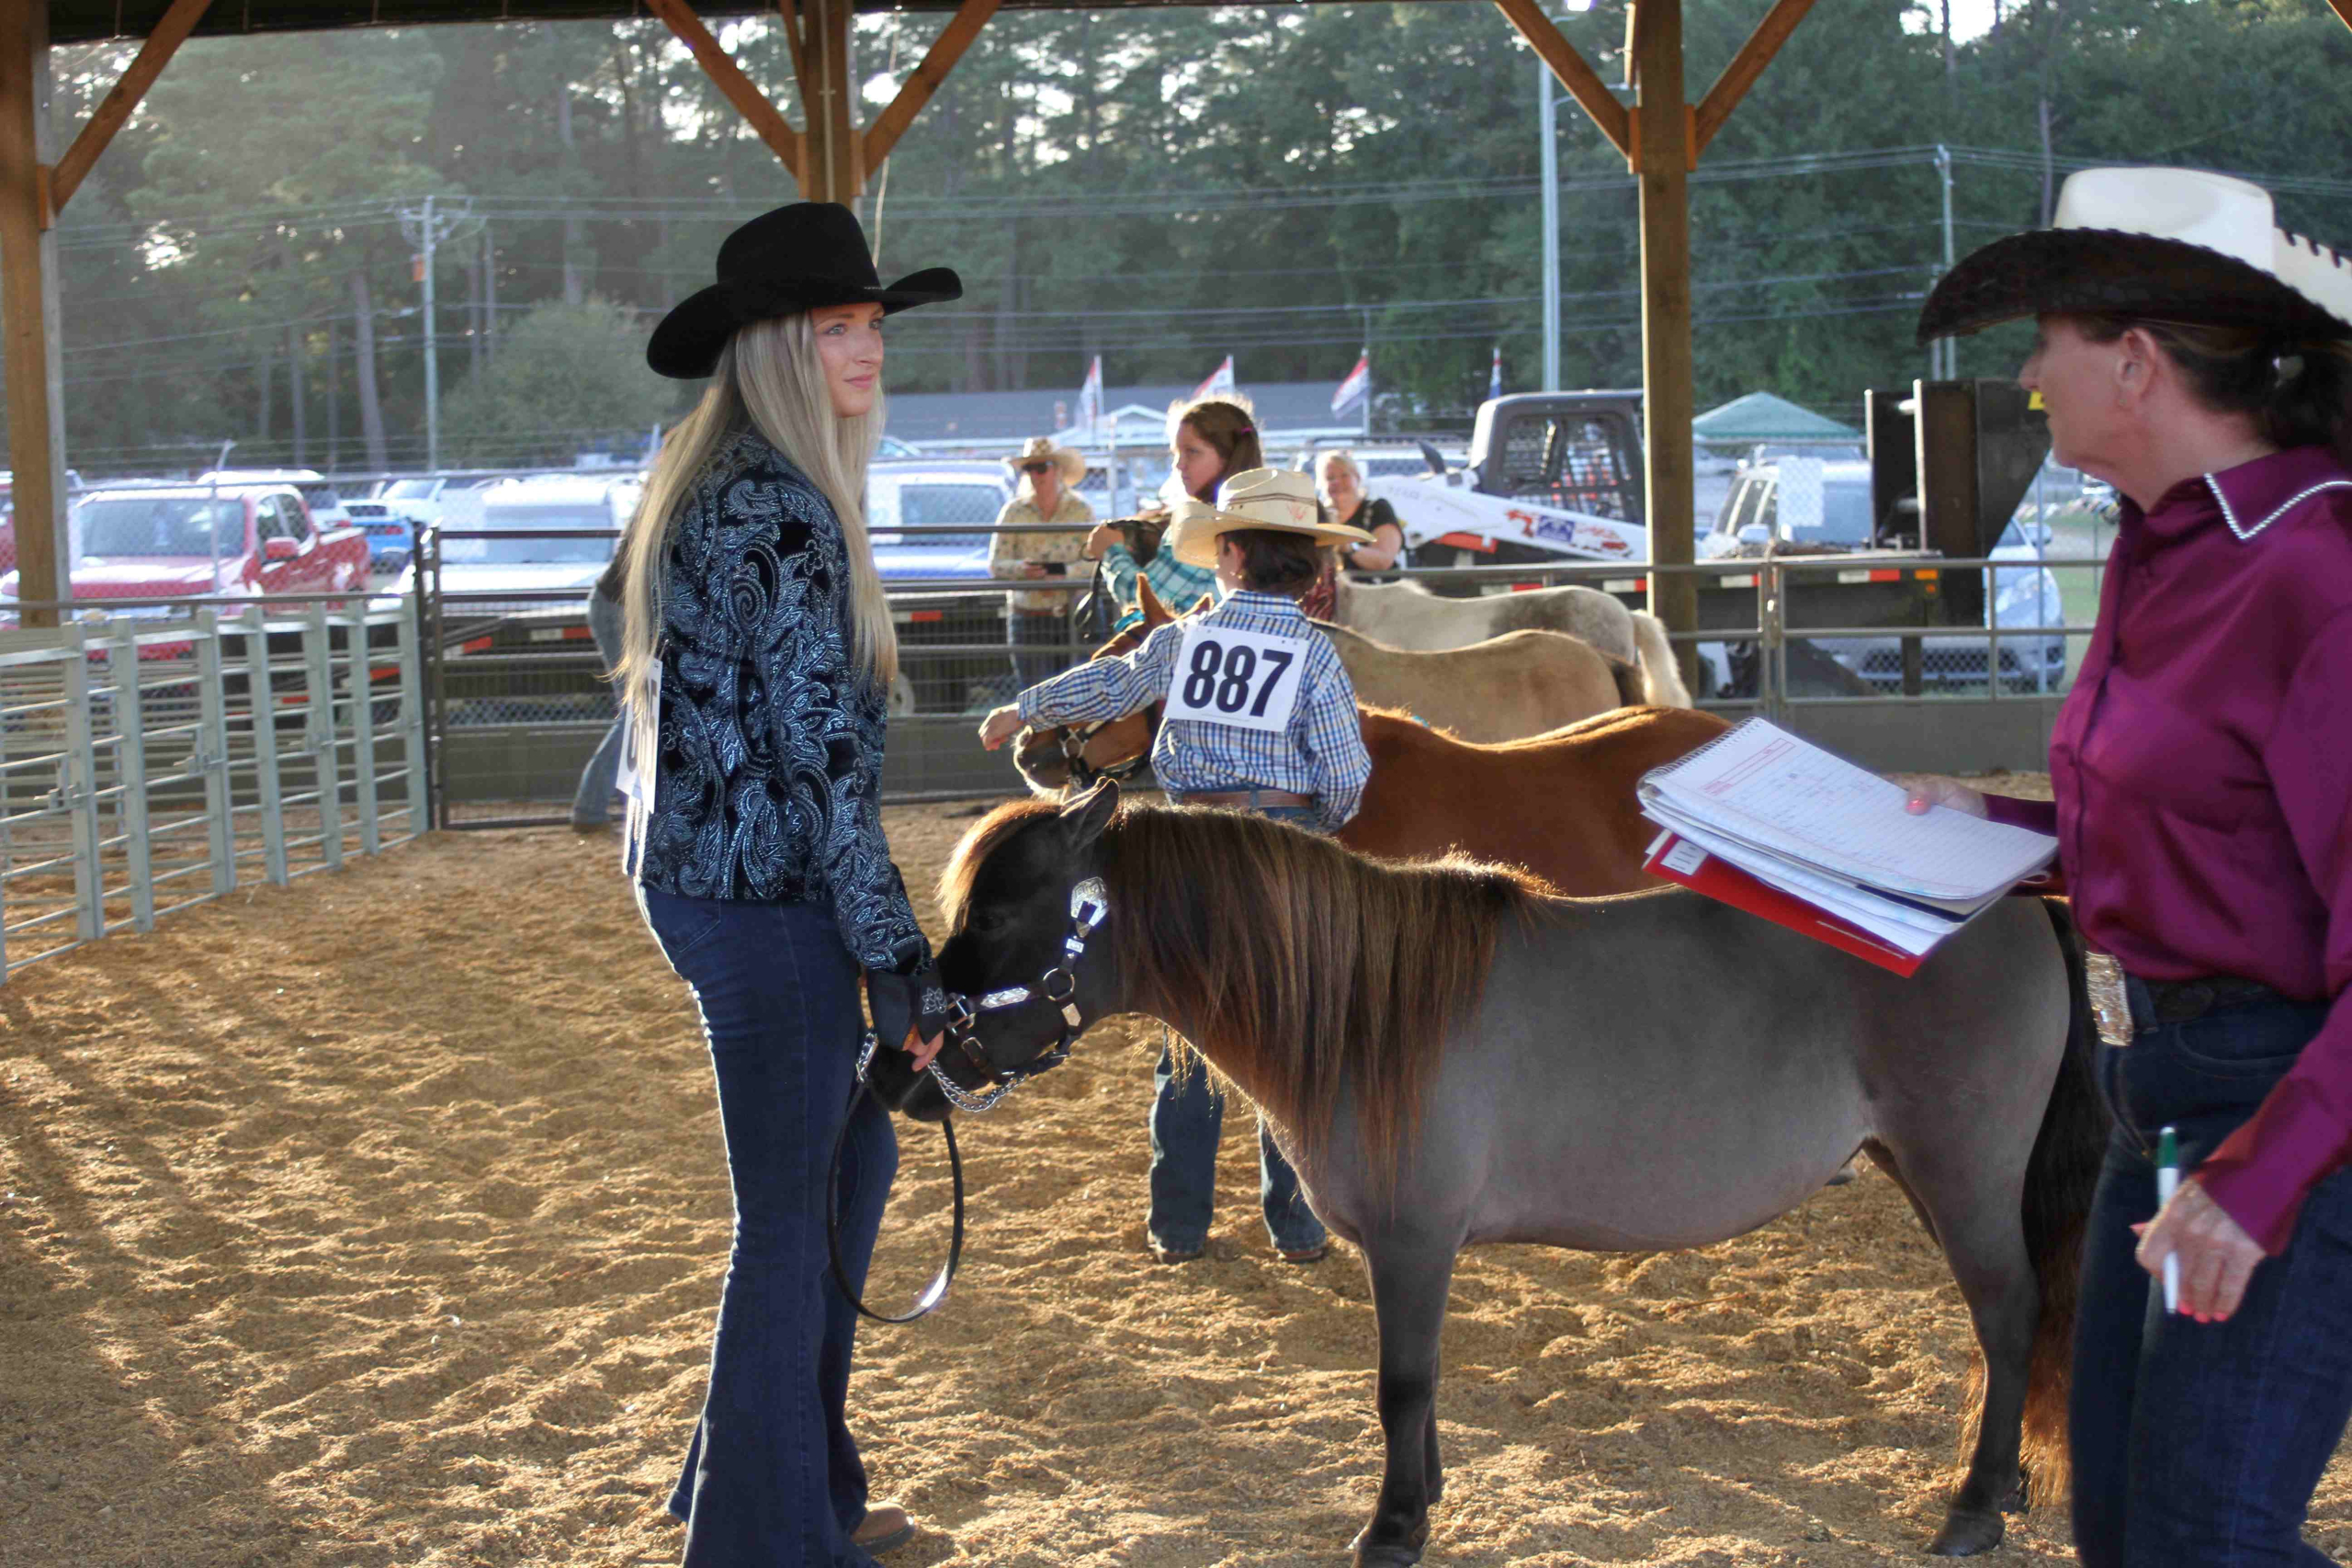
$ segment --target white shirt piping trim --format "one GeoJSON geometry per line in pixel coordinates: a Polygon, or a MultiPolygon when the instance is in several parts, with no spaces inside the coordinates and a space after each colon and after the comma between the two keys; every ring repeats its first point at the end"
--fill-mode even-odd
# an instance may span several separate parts
{"type": "Polygon", "coordinates": [[[2242,525],[2230,502],[2212,473],[2201,476],[2221,509],[2226,525],[2240,542],[2248,541],[2260,534],[2285,513],[2313,496],[2331,490],[2352,489],[2352,479],[2340,479],[2324,481],[2310,487],[2291,497],[2251,527],[2242,525]]]}

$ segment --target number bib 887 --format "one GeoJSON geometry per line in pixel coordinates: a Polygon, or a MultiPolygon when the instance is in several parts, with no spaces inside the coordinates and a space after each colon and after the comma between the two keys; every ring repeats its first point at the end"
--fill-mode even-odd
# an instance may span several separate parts
{"type": "Polygon", "coordinates": [[[1307,649],[1303,639],[1250,632],[1204,621],[1191,625],[1184,635],[1167,703],[1165,717],[1277,732],[1287,730],[1296,706],[1307,649]]]}

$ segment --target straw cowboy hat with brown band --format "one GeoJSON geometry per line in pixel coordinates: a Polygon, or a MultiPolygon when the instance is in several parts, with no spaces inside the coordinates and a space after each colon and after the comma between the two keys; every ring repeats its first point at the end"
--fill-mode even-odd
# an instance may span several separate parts
{"type": "Polygon", "coordinates": [[[1050,437],[1031,437],[1017,454],[1001,460],[1017,473],[1026,470],[1032,464],[1049,463],[1058,468],[1061,482],[1066,488],[1077,485],[1087,471],[1087,461],[1083,455],[1072,449],[1056,445],[1050,437]]]}
{"type": "Polygon", "coordinates": [[[717,258],[717,282],[678,303],[657,326],[648,344],[647,363],[658,375],[690,380],[713,374],[723,347],[737,330],[755,322],[836,305],[878,303],[887,316],[910,307],[956,300],[962,295],[957,273],[945,267],[924,268],[883,286],[862,229],[849,208],[831,202],[799,202],[772,210],[740,226],[723,241],[717,258]]]}
{"type": "Polygon", "coordinates": [[[1918,330],[1920,343],[2040,313],[2112,316],[2256,330],[2283,355],[2299,345],[2352,339],[2352,263],[2330,248],[2276,227],[2272,197],[2259,186],[2222,175],[2175,168],[2102,168],[2069,175],[2060,193],[2052,228],[1997,240],[1966,257],[1939,282],[1922,310],[1918,330]]]}
{"type": "Polygon", "coordinates": [[[1169,547],[1178,560],[1193,566],[1213,567],[1216,565],[1217,541],[1225,534],[1244,530],[1265,529],[1305,535],[1322,545],[1373,543],[1373,536],[1363,530],[1323,521],[1313,476],[1292,470],[1261,468],[1232,475],[1219,488],[1215,505],[1186,498],[1174,508],[1169,547]]]}

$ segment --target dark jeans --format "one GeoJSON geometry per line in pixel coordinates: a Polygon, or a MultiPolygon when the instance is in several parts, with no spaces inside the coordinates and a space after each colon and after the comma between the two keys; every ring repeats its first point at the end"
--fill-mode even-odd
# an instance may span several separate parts
{"type": "MultiPolygon", "coordinates": [[[[1149,1120],[1151,1145],[1149,1235],[1163,1247],[1189,1251],[1205,1245],[1213,1211],[1216,1156],[1221,1139],[1223,1096],[1214,1091],[1202,1065],[1179,1077],[1171,1046],[1164,1041],[1155,1075],[1156,1096],[1149,1120]]],[[[1324,1243],[1328,1234],[1301,1192],[1295,1172],[1277,1148],[1261,1118],[1258,1121],[1261,1207],[1273,1246],[1285,1252],[1306,1251],[1324,1243]]],[[[1256,808],[1262,815],[1314,826],[1313,812],[1299,807],[1266,806],[1256,808]]]]}
{"type": "MultiPolygon", "coordinates": [[[[2254,1111],[2325,1019],[2327,1008],[2270,999],[2216,1009],[2195,1021],[2139,1029],[2130,1045],[2102,1049],[2101,1082],[2118,1118],[2086,1233],[2070,1413],[2075,1547],[2084,1568],[2317,1568],[2333,1561],[2301,1539],[2309,1499],[2352,1414],[2352,1171],[2339,1172],[2311,1190],[2286,1253],[2256,1265],[2242,1305],[2225,1323],[2205,1324],[2163,1311],[2161,1286],[2135,1263],[2132,1226],[2156,1212],[2153,1150],[2161,1126],[2176,1126],[2185,1170],[2191,1169],[2254,1111]]],[[[2145,989],[2131,979],[2138,1016],[2148,1018],[2145,989]]]]}
{"type": "MultiPolygon", "coordinates": [[[[671,964],[692,987],[714,1066],[735,1206],[733,1243],[718,1318],[707,1402],[668,1509],[686,1525],[685,1568],[867,1568],[872,1560],[848,1540],[866,1514],[867,1477],[843,1416],[856,1316],[829,1273],[823,1208],[828,1162],[852,1081],[862,1028],[857,968],[825,907],[684,898],[639,886],[639,906],[671,964]]],[[[898,1158],[888,1114],[865,1099],[842,1163],[841,1213],[844,1262],[861,1292],[898,1158]]]]}
{"type": "MultiPolygon", "coordinates": [[[[580,775],[571,813],[573,824],[600,824],[609,820],[616,784],[626,711],[617,713],[580,775]]],[[[587,603],[587,623],[601,660],[600,674],[608,673],[616,667],[623,654],[623,606],[600,592],[592,592],[587,603]]],[[[618,710],[618,686],[615,687],[616,705],[618,710]]]]}
{"type": "Polygon", "coordinates": [[[1023,690],[1046,681],[1060,671],[1069,662],[1066,649],[1071,637],[1068,618],[1059,612],[1036,612],[1015,610],[1006,615],[1007,637],[1018,685],[1023,690]]]}

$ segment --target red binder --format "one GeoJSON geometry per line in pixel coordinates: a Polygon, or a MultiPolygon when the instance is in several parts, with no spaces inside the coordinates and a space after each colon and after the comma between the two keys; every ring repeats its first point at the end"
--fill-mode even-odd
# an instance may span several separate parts
{"type": "Polygon", "coordinates": [[[1788,928],[1905,977],[1914,975],[1925,959],[1893,946],[1790,893],[1765,883],[1742,869],[1668,831],[1653,846],[1644,865],[1649,873],[1788,928]],[[1675,859],[1688,866],[1691,855],[1701,856],[1696,865],[1686,871],[1667,863],[1679,845],[1685,852],[1675,859]]]}

